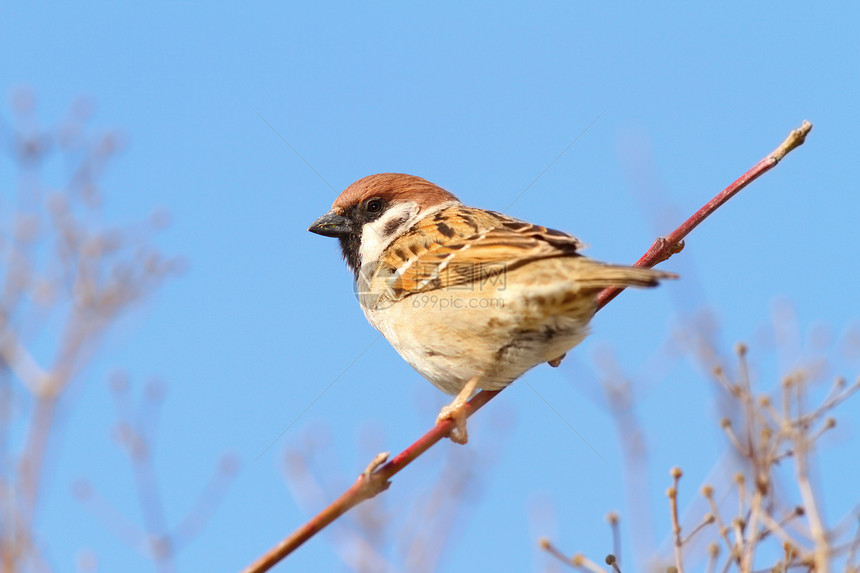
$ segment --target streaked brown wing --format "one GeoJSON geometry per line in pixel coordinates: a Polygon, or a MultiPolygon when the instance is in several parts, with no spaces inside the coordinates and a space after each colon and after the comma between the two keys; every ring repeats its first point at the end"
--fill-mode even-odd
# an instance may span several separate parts
{"type": "Polygon", "coordinates": [[[382,264],[395,272],[388,282],[395,301],[414,294],[443,289],[464,289],[485,284],[502,274],[535,260],[565,256],[578,256],[583,245],[578,239],[565,233],[517,220],[498,213],[456,205],[424,220],[388,248],[382,264]]]}

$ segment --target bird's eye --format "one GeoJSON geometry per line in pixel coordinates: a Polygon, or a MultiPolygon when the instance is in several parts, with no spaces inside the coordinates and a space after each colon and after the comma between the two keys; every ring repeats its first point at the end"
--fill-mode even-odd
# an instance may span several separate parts
{"type": "Polygon", "coordinates": [[[383,204],[380,199],[371,199],[366,206],[367,211],[371,213],[377,213],[381,211],[383,204]]]}

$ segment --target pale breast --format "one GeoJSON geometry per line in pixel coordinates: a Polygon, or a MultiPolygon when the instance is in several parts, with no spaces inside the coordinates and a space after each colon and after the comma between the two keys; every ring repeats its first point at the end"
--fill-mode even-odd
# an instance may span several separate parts
{"type": "Polygon", "coordinates": [[[581,304],[575,308],[571,306],[566,293],[560,289],[532,288],[521,284],[516,276],[511,284],[500,277],[496,284],[456,289],[446,289],[416,294],[401,300],[378,305],[365,311],[369,321],[382,332],[404,359],[423,376],[445,392],[455,395],[473,376],[481,376],[481,389],[500,389],[537,365],[559,357],[580,342],[587,335],[587,323],[593,313],[592,297],[580,297],[581,304]],[[556,314],[547,311],[551,308],[562,308],[564,302],[568,312],[556,314]]]}

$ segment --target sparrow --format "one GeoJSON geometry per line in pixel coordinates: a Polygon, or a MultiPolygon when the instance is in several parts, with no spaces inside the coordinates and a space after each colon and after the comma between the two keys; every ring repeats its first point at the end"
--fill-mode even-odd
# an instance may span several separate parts
{"type": "Polygon", "coordinates": [[[543,361],[556,367],[567,352],[584,339],[596,309],[596,295],[606,287],[651,287],[677,275],[657,270],[598,262],[582,255],[583,243],[567,233],[522,221],[501,213],[466,206],[451,193],[422,178],[400,173],[381,173],[362,178],[345,189],[334,202],[330,211],[313,222],[308,231],[338,239],[345,262],[354,275],[357,296],[366,318],[419,374],[456,399],[441,410],[436,422],[450,418],[455,422],[449,437],[457,443],[467,443],[465,403],[478,390],[500,390],[543,361]]]}

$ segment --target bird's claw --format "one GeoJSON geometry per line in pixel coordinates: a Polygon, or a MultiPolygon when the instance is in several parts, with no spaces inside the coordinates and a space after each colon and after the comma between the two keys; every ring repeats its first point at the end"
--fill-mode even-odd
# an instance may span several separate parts
{"type": "Polygon", "coordinates": [[[448,436],[453,442],[460,444],[466,444],[468,440],[468,436],[466,428],[466,420],[465,403],[459,403],[455,402],[442,408],[437,418],[437,423],[443,422],[450,419],[455,424],[448,436]]]}

